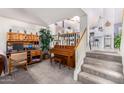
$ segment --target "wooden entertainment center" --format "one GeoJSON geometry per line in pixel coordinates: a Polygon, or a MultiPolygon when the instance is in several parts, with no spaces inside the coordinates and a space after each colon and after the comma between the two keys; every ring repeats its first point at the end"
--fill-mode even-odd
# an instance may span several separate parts
{"type": "Polygon", "coordinates": [[[16,53],[18,54],[20,52],[25,52],[26,50],[27,54],[27,60],[28,64],[37,63],[37,62],[41,62],[41,58],[42,52],[39,47],[39,37],[37,33],[35,35],[31,33],[32,34],[18,33],[12,32],[8,32],[7,35],[7,44],[6,42],[7,46],[6,44],[7,48],[7,54],[16,53]]]}

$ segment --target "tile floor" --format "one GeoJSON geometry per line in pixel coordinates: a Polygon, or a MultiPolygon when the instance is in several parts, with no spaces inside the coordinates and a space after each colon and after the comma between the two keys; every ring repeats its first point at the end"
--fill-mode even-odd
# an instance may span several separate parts
{"type": "Polygon", "coordinates": [[[74,69],[69,69],[66,67],[62,67],[60,70],[58,64],[53,64],[51,65],[49,61],[50,60],[45,60],[45,61],[35,64],[29,65],[28,67],[28,71],[25,71],[21,69],[18,69],[18,70],[14,72],[14,79],[13,76],[11,81],[10,77],[5,80],[4,77],[1,77],[0,79],[0,83],[3,84],[80,84],[80,82],[76,81],[73,80],[73,75],[74,69]]]}

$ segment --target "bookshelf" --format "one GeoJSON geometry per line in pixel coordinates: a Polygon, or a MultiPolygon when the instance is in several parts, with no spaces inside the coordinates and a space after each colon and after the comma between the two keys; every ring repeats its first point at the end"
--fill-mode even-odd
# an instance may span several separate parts
{"type": "Polygon", "coordinates": [[[31,32],[31,34],[19,33],[12,32],[8,32],[7,35],[7,40],[6,44],[7,48],[7,54],[11,55],[12,53],[16,53],[23,52],[27,51],[27,60],[28,64],[37,63],[37,62],[41,62],[41,57],[42,53],[39,46],[39,37],[37,33],[36,34],[32,34],[31,32]]]}
{"type": "MultiPolygon", "coordinates": [[[[39,36],[37,34],[35,35],[31,33],[31,34],[18,33],[12,32],[8,32],[7,35],[7,46],[6,44],[7,48],[7,52],[14,50],[16,49],[13,49],[13,46],[16,45],[20,45],[20,49],[21,49],[20,51],[22,51],[21,47],[22,48],[23,46],[23,50],[27,50],[28,50],[30,46],[31,49],[38,49],[39,47],[39,36]]],[[[20,50],[16,50],[18,51],[20,50]]]]}
{"type": "Polygon", "coordinates": [[[74,32],[72,33],[68,33],[56,35],[53,36],[54,40],[53,44],[56,45],[56,44],[60,45],[64,45],[75,46],[77,45],[80,39],[80,33],[78,32],[79,33],[75,32],[74,32]]]}

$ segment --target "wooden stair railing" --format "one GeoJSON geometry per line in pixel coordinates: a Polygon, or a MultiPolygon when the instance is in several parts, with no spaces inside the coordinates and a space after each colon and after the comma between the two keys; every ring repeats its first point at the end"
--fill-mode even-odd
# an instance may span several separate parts
{"type": "Polygon", "coordinates": [[[78,43],[75,47],[75,51],[77,49],[83,37],[87,30],[87,28],[85,28],[83,34],[82,34],[80,39],[78,43]]]}

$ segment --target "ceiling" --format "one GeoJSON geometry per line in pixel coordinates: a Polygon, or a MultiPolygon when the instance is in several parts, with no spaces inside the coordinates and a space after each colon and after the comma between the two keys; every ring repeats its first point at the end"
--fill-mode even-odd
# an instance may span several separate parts
{"type": "Polygon", "coordinates": [[[10,18],[17,20],[18,20],[31,23],[38,25],[44,26],[48,26],[48,25],[56,22],[59,21],[69,18],[71,18],[75,16],[81,16],[86,15],[84,11],[82,9],[78,8],[0,8],[0,16],[10,18]]]}
{"type": "MultiPolygon", "coordinates": [[[[65,19],[71,18],[75,16],[79,16],[86,15],[87,13],[88,17],[88,22],[90,26],[91,24],[91,26],[96,24],[98,20],[99,16],[104,14],[106,14],[102,12],[106,9],[102,8],[81,8],[83,9],[79,8],[0,8],[0,16],[9,18],[22,21],[27,22],[34,24],[43,26],[47,26],[56,22],[61,21],[65,19]]],[[[118,23],[122,21],[122,9],[120,8],[116,8],[114,9],[115,13],[114,12],[115,19],[115,23],[118,23]]]]}

